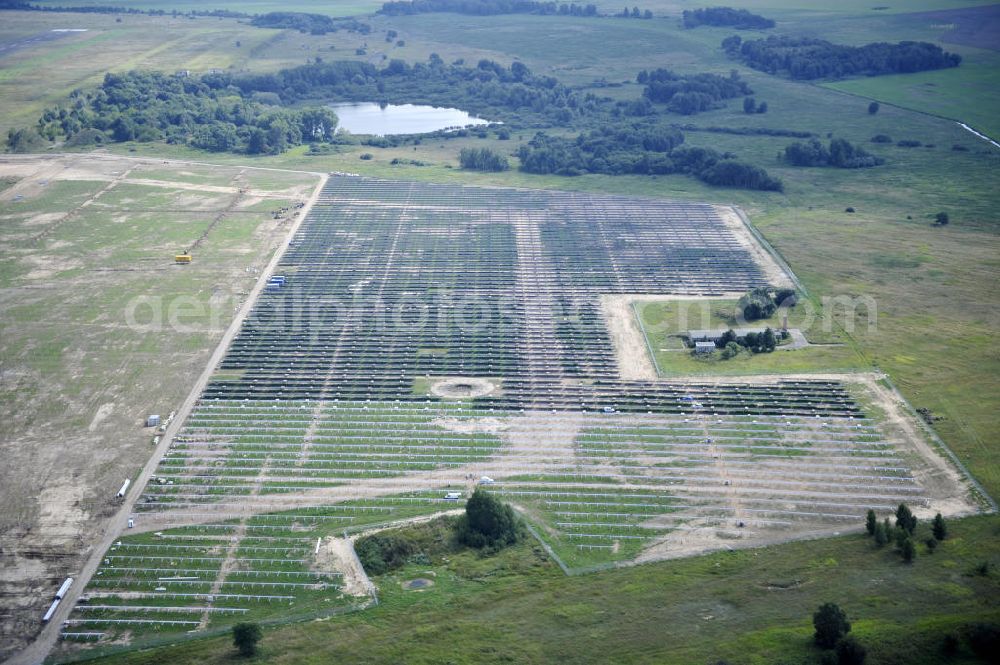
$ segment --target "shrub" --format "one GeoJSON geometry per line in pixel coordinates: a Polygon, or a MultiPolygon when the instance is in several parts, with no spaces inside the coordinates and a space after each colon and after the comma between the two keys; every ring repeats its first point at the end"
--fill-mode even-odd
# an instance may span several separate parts
{"type": "Polygon", "coordinates": [[[460,164],[463,169],[493,172],[505,171],[509,169],[509,163],[506,157],[488,148],[463,148],[460,152],[459,158],[460,164]]]}
{"type": "Polygon", "coordinates": [[[902,147],[919,147],[923,144],[917,140],[901,140],[897,142],[897,146],[902,147]]]}
{"type": "Polygon", "coordinates": [[[883,134],[877,134],[870,139],[871,142],[876,143],[892,143],[892,140],[890,136],[883,134]]]}
{"type": "Polygon", "coordinates": [[[373,159],[373,155],[370,153],[363,153],[358,157],[362,160],[366,160],[365,161],[373,159]]]}
{"type": "Polygon", "coordinates": [[[751,321],[768,318],[772,316],[777,307],[770,290],[765,287],[759,287],[750,291],[739,299],[737,306],[745,321],[751,321]]]}
{"type": "Polygon", "coordinates": [[[263,635],[260,626],[255,623],[244,623],[234,625],[232,631],[234,645],[242,656],[247,657],[254,656],[257,652],[257,644],[263,635]]]}
{"type": "Polygon", "coordinates": [[[878,102],[873,101],[869,104],[868,109],[868,114],[874,115],[878,113],[880,106],[878,102]]]}
{"type": "Polygon", "coordinates": [[[517,542],[523,535],[524,528],[511,507],[482,489],[477,488],[466,504],[466,513],[459,521],[457,527],[458,541],[473,548],[488,551],[496,551],[507,545],[517,542]]]}
{"type": "Polygon", "coordinates": [[[941,513],[937,513],[934,518],[932,524],[932,530],[934,538],[939,541],[943,541],[947,536],[947,526],[941,513]]]}
{"type": "Polygon", "coordinates": [[[813,614],[813,624],[815,629],[814,640],[818,646],[828,649],[834,648],[839,640],[851,631],[851,625],[845,612],[834,603],[825,603],[813,614]]]}
{"type": "Polygon", "coordinates": [[[896,513],[896,527],[904,529],[911,535],[914,533],[917,523],[917,519],[905,503],[901,503],[898,507],[896,513]]]}
{"type": "Polygon", "coordinates": [[[885,527],[884,523],[877,523],[874,535],[875,545],[880,548],[887,544],[889,536],[885,527]]]}
{"type": "Polygon", "coordinates": [[[35,129],[29,128],[27,129],[12,129],[8,131],[7,145],[10,152],[19,153],[35,152],[45,147],[46,143],[42,136],[35,129]]]}
{"type": "Polygon", "coordinates": [[[870,509],[866,513],[866,530],[869,536],[874,536],[878,522],[876,515],[874,510],[870,509]]]}
{"type": "Polygon", "coordinates": [[[724,347],[721,354],[722,360],[727,360],[737,356],[740,353],[741,349],[740,345],[734,341],[729,341],[724,347]]]}
{"type": "Polygon", "coordinates": [[[907,537],[903,541],[900,547],[900,554],[905,562],[910,563],[916,558],[916,548],[911,538],[907,537]]]}
{"type": "Polygon", "coordinates": [[[855,213],[856,211],[854,207],[849,207],[845,208],[845,213],[855,213]]]}
{"type": "Polygon", "coordinates": [[[936,226],[943,226],[948,225],[950,221],[948,213],[942,211],[936,214],[934,224],[936,226]]]}
{"type": "Polygon", "coordinates": [[[397,534],[376,534],[359,539],[355,545],[355,550],[365,570],[372,575],[380,575],[403,566],[415,550],[412,543],[397,534]]]}

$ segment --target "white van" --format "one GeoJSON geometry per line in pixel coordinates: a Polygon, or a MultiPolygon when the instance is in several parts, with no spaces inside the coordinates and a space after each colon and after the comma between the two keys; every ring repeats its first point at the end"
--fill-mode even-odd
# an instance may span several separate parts
{"type": "Polygon", "coordinates": [[[458,501],[461,497],[461,492],[449,492],[444,495],[444,500],[451,501],[458,501]]]}

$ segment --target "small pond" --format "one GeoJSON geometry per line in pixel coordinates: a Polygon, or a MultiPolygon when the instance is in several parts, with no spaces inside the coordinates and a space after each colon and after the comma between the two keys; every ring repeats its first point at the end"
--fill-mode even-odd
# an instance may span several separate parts
{"type": "Polygon", "coordinates": [[[457,109],[408,104],[400,105],[391,104],[383,106],[376,103],[337,103],[330,105],[339,118],[338,130],[345,130],[353,134],[362,134],[382,136],[426,133],[446,129],[489,124],[489,121],[475,117],[464,111],[457,109]]]}

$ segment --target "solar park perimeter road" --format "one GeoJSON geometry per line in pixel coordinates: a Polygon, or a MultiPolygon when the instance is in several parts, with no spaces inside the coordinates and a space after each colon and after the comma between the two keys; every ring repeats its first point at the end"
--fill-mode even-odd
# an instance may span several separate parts
{"type": "Polygon", "coordinates": [[[886,513],[905,500],[922,513],[972,511],[951,471],[916,453],[906,436],[871,419],[856,398],[856,387],[830,376],[718,381],[623,380],[599,300],[609,294],[717,296],[768,284],[768,273],[713,206],[611,196],[409,183],[336,175],[330,177],[272,271],[283,278],[261,292],[177,433],[154,470],[147,470],[132,513],[136,528],[108,551],[87,593],[118,596],[112,609],[75,608],[70,631],[112,638],[123,624],[138,635],[149,622],[216,627],[234,619],[218,609],[267,614],[267,589],[284,588],[293,596],[312,590],[315,564],[303,543],[360,525],[454,506],[445,493],[466,493],[480,478],[545,526],[543,537],[573,566],[633,558],[652,544],[667,555],[802,536],[860,524],[868,507],[886,513]],[[193,598],[192,604],[151,615],[150,605],[164,594],[193,598]],[[239,600],[220,606],[219,591],[239,600]]]}

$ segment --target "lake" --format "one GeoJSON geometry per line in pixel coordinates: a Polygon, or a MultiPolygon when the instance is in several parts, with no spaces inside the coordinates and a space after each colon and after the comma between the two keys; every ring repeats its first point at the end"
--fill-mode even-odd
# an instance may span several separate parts
{"type": "Polygon", "coordinates": [[[489,124],[489,121],[475,117],[462,110],[409,104],[399,105],[390,104],[383,107],[376,103],[338,103],[330,105],[339,118],[338,130],[345,130],[353,134],[366,134],[380,136],[427,133],[445,129],[489,124]]]}

